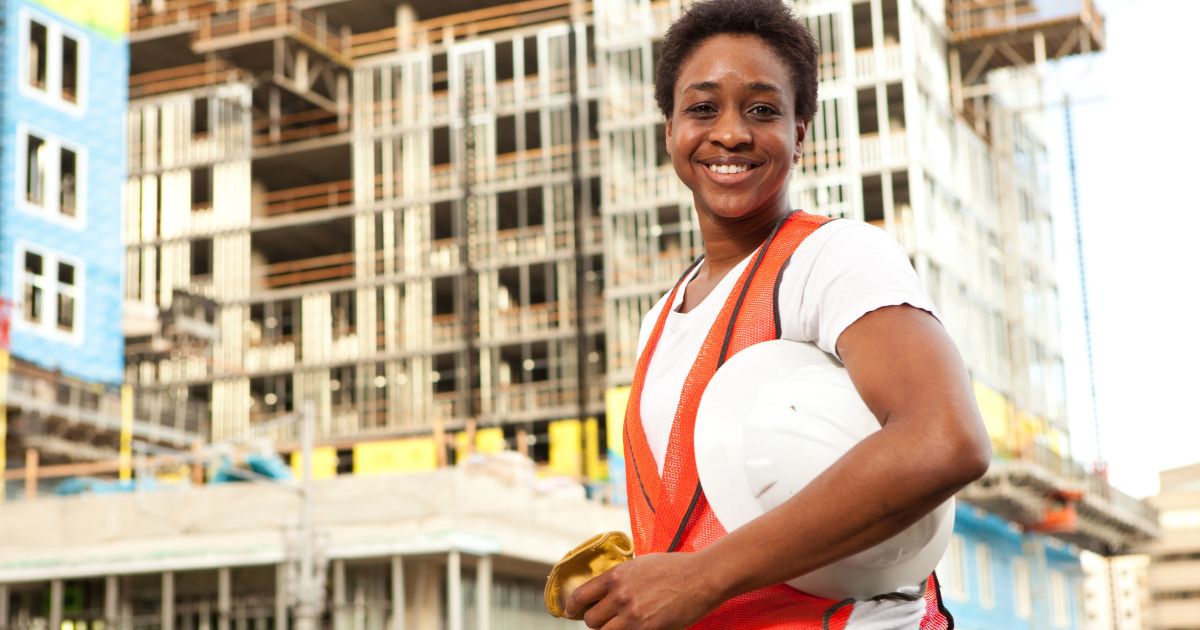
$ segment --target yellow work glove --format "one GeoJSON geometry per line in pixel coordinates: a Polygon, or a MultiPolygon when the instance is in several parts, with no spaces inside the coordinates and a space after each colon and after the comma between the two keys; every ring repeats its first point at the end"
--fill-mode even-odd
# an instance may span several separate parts
{"type": "Polygon", "coordinates": [[[568,599],[577,588],[593,578],[600,575],[617,565],[633,558],[633,545],[629,537],[621,532],[609,532],[592,537],[568,553],[552,567],[544,592],[544,600],[547,610],[555,617],[566,617],[565,606],[568,599]]]}

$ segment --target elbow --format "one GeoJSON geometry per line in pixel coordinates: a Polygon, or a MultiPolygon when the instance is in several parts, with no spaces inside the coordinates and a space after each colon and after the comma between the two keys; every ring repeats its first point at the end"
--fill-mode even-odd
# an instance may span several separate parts
{"type": "Polygon", "coordinates": [[[985,433],[981,439],[970,440],[961,445],[963,474],[965,481],[962,485],[966,485],[984,476],[990,465],[992,451],[990,441],[985,433]]]}
{"type": "Polygon", "coordinates": [[[952,447],[952,455],[951,459],[952,477],[963,487],[984,476],[990,465],[992,451],[989,437],[980,419],[977,414],[972,414],[970,421],[961,424],[965,429],[949,440],[952,447]]]}
{"type": "Polygon", "coordinates": [[[978,415],[972,413],[965,420],[961,417],[947,424],[949,430],[940,431],[939,441],[942,445],[939,470],[940,475],[948,489],[955,492],[983,476],[989,468],[992,451],[989,437],[978,415]]]}

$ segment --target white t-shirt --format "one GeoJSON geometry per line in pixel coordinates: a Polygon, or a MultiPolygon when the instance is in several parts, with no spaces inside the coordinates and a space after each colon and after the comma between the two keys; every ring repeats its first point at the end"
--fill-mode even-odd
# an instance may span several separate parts
{"type": "MultiPolygon", "coordinates": [[[[885,231],[860,221],[838,220],[823,225],[806,238],[795,251],[782,272],[779,289],[779,307],[783,339],[811,342],[836,357],[836,341],[844,330],[865,314],[886,306],[908,304],[935,314],[934,307],[902,247],[885,231]]],[[[640,413],[648,444],[662,474],[669,437],[684,381],[706,336],[738,278],[754,256],[754,252],[726,274],[708,296],[686,314],[678,311],[686,292],[678,291],[644,379],[640,413]]],[[[669,292],[652,307],[643,320],[639,334],[638,355],[643,351],[669,292]]]]}
{"type": "MultiPolygon", "coordinates": [[[[938,315],[902,247],[884,231],[860,221],[836,220],[821,226],[800,244],[783,270],[779,288],[779,307],[783,339],[816,343],[824,351],[837,356],[836,342],[843,331],[866,313],[888,306],[908,304],[938,315]]],[[[661,476],[672,426],[684,381],[706,336],[733,287],[756,251],[728,272],[707,297],[686,314],[679,311],[685,291],[678,291],[645,377],[641,401],[641,422],[661,476]]],[[[872,600],[855,602],[846,630],[894,630],[902,628],[918,628],[925,611],[924,582],[872,600]]],[[[640,331],[637,351],[641,355],[669,292],[644,317],[640,331]]],[[[687,281],[695,277],[698,267],[687,281]]]]}

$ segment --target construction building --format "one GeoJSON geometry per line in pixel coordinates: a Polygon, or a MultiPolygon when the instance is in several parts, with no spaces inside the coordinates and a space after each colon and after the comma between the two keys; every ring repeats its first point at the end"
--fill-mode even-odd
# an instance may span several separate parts
{"type": "Polygon", "coordinates": [[[1147,573],[1150,557],[1146,554],[1106,557],[1088,553],[1081,557],[1085,578],[1084,588],[1085,610],[1085,627],[1101,630],[1141,630],[1147,627],[1147,615],[1150,608],[1150,596],[1147,580],[1147,573]]]}
{"type": "Polygon", "coordinates": [[[1159,511],[1162,538],[1149,548],[1150,562],[1145,572],[1150,600],[1145,627],[1155,630],[1200,629],[1200,463],[1160,472],[1160,494],[1147,500],[1159,511]]]}
{"type": "MultiPolygon", "coordinates": [[[[39,493],[39,469],[77,462],[116,460],[123,427],[129,440],[181,449],[208,436],[206,413],[180,404],[166,408],[161,399],[150,399],[129,388],[122,390],[124,367],[121,219],[125,174],[123,125],[127,104],[127,3],[123,1],[0,0],[0,203],[0,475],[0,502],[7,496],[39,493]]],[[[91,469],[117,473],[117,464],[87,464],[91,469]]]]}
{"type": "MultiPolygon", "coordinates": [[[[514,2],[331,0],[136,0],[129,5],[128,175],[124,197],[126,382],[164,408],[197,404],[211,409],[211,442],[267,440],[282,453],[298,449],[297,409],[311,402],[318,418],[314,477],[422,471],[483,451],[513,450],[576,480],[617,480],[594,490],[620,504],[624,477],[619,438],[641,317],[703,248],[689,195],[671,168],[652,94],[653,68],[662,33],[685,8],[679,0],[525,0],[514,2]]],[[[1041,84],[1046,63],[1104,48],[1103,18],[1091,0],[829,0],[794,4],[822,47],[820,102],[790,194],[797,208],[877,224],[904,245],[966,359],[996,456],[988,476],[962,493],[955,538],[939,572],[959,628],[1081,627],[1081,548],[1107,555],[1135,550],[1157,535],[1154,512],[1071,459],[1066,420],[1041,84]]],[[[154,572],[144,614],[175,619],[176,572],[217,569],[198,582],[206,610],[229,609],[229,574],[193,558],[168,567],[86,566],[0,576],[9,586],[8,619],[29,618],[35,601],[62,601],[68,580],[103,580],[108,618],[122,607],[118,574],[154,572]]],[[[406,553],[389,547],[373,551],[382,575],[362,598],[396,597],[383,559],[406,553]]],[[[281,559],[245,553],[266,593],[281,559]]],[[[451,601],[457,565],[437,559],[442,601],[451,601]]],[[[332,617],[338,627],[377,627],[366,616],[332,617]]],[[[451,605],[428,627],[461,628],[451,605]]],[[[335,587],[328,605],[335,611],[352,597],[335,587]]],[[[323,480],[347,490],[370,479],[323,480]]]]}
{"type": "MultiPolygon", "coordinates": [[[[302,628],[296,613],[303,541],[297,526],[304,501],[294,485],[235,484],[169,492],[70,497],[10,503],[0,518],[0,628],[217,630],[302,628]]],[[[310,508],[320,543],[316,561],[325,580],[316,586],[327,600],[312,627],[348,629],[528,629],[579,628],[583,624],[555,619],[544,611],[543,592],[549,565],[594,532],[623,528],[625,512],[584,499],[549,496],[535,492],[516,475],[494,475],[482,470],[448,469],[402,476],[342,477],[315,482],[310,508]]]]}

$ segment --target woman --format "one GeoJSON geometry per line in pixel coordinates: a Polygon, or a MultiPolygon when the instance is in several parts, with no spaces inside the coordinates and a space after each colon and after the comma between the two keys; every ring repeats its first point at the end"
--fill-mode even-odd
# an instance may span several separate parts
{"type": "Polygon", "coordinates": [[[788,202],[788,181],[816,107],[817,47],[810,34],[778,0],[711,0],[695,5],[668,30],[656,72],[656,101],[666,117],[666,143],[677,175],[692,190],[705,254],[644,318],[640,356],[626,420],[626,446],[631,518],[638,557],[579,587],[566,604],[568,614],[602,629],[729,628],[944,628],[953,625],[940,601],[935,578],[877,600],[834,602],[801,593],[781,583],[879,543],[908,526],[985,472],[991,452],[962,363],[902,249],[885,233],[865,223],[794,213],[788,202]],[[782,506],[727,535],[716,521],[695,478],[690,438],[699,396],[713,371],[731,354],[751,343],[777,337],[812,342],[842,360],[858,391],[883,426],[782,506]]]}

